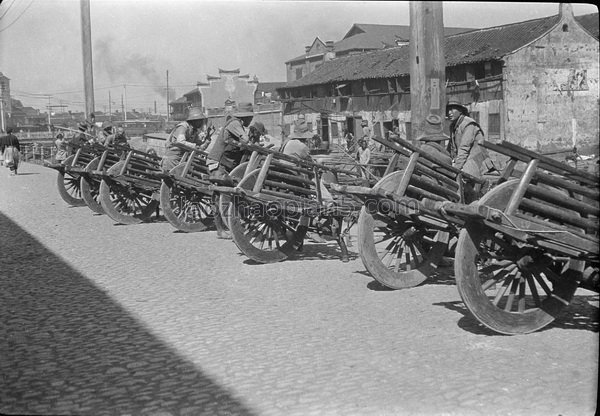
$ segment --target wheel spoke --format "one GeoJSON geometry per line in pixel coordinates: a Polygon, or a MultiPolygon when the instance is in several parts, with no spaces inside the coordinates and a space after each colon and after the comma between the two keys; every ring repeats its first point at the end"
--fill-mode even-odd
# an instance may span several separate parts
{"type": "Polygon", "coordinates": [[[521,278],[521,272],[517,271],[512,281],[509,293],[506,304],[504,310],[508,312],[511,311],[514,298],[515,295],[521,278]]]}

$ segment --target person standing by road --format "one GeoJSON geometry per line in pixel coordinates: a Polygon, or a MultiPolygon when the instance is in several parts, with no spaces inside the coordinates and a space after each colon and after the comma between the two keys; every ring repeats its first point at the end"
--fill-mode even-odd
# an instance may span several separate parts
{"type": "Polygon", "coordinates": [[[207,118],[199,107],[190,107],[186,121],[179,123],[172,131],[167,139],[166,150],[161,162],[162,169],[168,172],[179,163],[186,151],[174,145],[174,143],[184,144],[191,147],[195,147],[200,144],[200,139],[199,134],[203,125],[207,123],[207,118]]]}
{"type": "Polygon", "coordinates": [[[370,173],[368,164],[370,164],[371,152],[367,144],[367,141],[364,139],[359,142],[360,147],[357,152],[357,158],[361,172],[362,177],[368,179],[370,173]]]}
{"type": "Polygon", "coordinates": [[[58,133],[55,142],[56,150],[56,154],[55,159],[57,163],[63,163],[69,156],[70,151],[69,150],[69,142],[62,133],[58,133]]]}
{"type": "Polygon", "coordinates": [[[345,151],[350,154],[352,154],[356,151],[356,147],[353,134],[350,132],[345,128],[344,128],[343,132],[346,145],[345,151]]]}
{"type": "Polygon", "coordinates": [[[4,161],[4,165],[10,170],[10,175],[14,176],[18,174],[18,168],[20,160],[20,144],[18,139],[13,133],[13,128],[8,127],[7,130],[7,135],[1,138],[0,139],[0,153],[3,154],[4,161]]]}
{"type": "MultiPolygon", "coordinates": [[[[484,139],[484,134],[481,128],[477,122],[469,116],[468,109],[463,105],[455,101],[450,101],[446,106],[448,117],[451,122],[450,127],[450,140],[448,144],[448,150],[452,158],[454,167],[466,173],[479,178],[483,178],[483,175],[495,169],[494,165],[488,154],[487,150],[480,145],[484,139]]],[[[466,196],[470,200],[476,199],[472,186],[468,186],[465,190],[466,196]]]]}

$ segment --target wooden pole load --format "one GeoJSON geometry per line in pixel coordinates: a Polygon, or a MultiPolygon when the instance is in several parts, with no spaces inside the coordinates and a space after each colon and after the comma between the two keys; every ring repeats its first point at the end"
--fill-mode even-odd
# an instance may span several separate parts
{"type": "Polygon", "coordinates": [[[83,65],[84,81],[85,105],[85,110],[86,116],[89,120],[91,114],[95,111],[94,106],[93,70],[92,61],[91,30],[90,7],[90,0],[80,0],[81,18],[82,44],[83,65]]]}
{"type": "Polygon", "coordinates": [[[410,40],[409,44],[410,58],[411,124],[411,132],[413,140],[423,132],[425,119],[429,114],[445,117],[446,94],[445,89],[445,66],[443,20],[443,8],[442,2],[434,1],[410,1],[410,40]]]}

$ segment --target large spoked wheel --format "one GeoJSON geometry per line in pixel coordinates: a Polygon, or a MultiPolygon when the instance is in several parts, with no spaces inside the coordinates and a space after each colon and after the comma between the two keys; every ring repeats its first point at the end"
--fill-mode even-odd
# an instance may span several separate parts
{"type": "MultiPolygon", "coordinates": [[[[297,219],[289,218],[281,206],[275,204],[268,206],[257,203],[250,203],[237,197],[233,197],[229,210],[229,222],[232,238],[240,250],[251,259],[260,263],[273,263],[282,261],[288,258],[293,249],[293,245],[296,240],[296,233],[297,219]]],[[[245,176],[238,186],[244,189],[252,189],[259,172],[259,168],[245,176]]]]}
{"type": "MultiPolygon", "coordinates": [[[[64,201],[70,205],[75,206],[85,206],[86,204],[82,198],[80,186],[80,174],[71,174],[68,170],[62,169],[58,171],[57,182],[57,186],[59,194],[64,201]]],[[[64,166],[69,166],[74,158],[74,155],[70,155],[64,162],[64,166]]]]}
{"type": "MultiPolygon", "coordinates": [[[[450,234],[441,231],[428,229],[422,223],[414,221],[408,218],[377,210],[372,214],[363,206],[358,221],[358,245],[359,253],[364,265],[374,279],[389,288],[398,289],[413,287],[422,283],[433,273],[446,250],[450,234]]],[[[380,180],[374,187],[394,191],[404,172],[399,171],[391,173],[380,180]]]]}
{"type": "MultiPolygon", "coordinates": [[[[101,181],[89,175],[82,175],[80,179],[80,185],[82,198],[89,208],[96,213],[101,214],[105,213],[99,201],[99,190],[101,181]]],[[[92,160],[86,167],[86,171],[90,172],[97,169],[100,161],[100,156],[92,160]]]]}
{"type": "MultiPolygon", "coordinates": [[[[211,197],[207,192],[203,193],[178,186],[174,180],[163,180],[160,190],[160,204],[164,215],[171,225],[180,231],[189,232],[198,232],[206,230],[213,221],[213,213],[211,197]]],[[[175,177],[180,177],[185,168],[185,164],[181,164],[171,169],[170,174],[175,177]]]]}
{"type": "MultiPolygon", "coordinates": [[[[116,222],[122,224],[138,224],[148,219],[155,212],[158,205],[158,201],[154,199],[151,191],[143,190],[139,190],[112,180],[103,179],[100,185],[100,203],[106,214],[116,222]]],[[[108,171],[109,174],[116,174],[122,169],[125,162],[121,161],[111,167],[108,171]]]]}
{"type": "MultiPolygon", "coordinates": [[[[455,273],[458,290],[463,301],[472,314],[485,326],[499,333],[511,335],[529,333],[540,329],[552,322],[562,309],[569,304],[577,288],[577,272],[569,268],[569,259],[558,255],[553,255],[536,247],[514,241],[510,237],[476,222],[468,222],[460,233],[456,249],[455,273]]],[[[503,210],[517,186],[519,180],[511,180],[494,188],[477,203],[503,210]]]]}

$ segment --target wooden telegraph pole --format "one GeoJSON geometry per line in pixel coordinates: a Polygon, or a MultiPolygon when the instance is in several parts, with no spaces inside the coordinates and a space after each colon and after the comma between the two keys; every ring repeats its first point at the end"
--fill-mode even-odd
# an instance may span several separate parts
{"type": "Polygon", "coordinates": [[[90,2],[90,0],[80,0],[81,20],[82,42],[83,63],[85,102],[85,110],[86,116],[88,119],[94,111],[94,99],[93,76],[92,58],[91,35],[90,2]]]}
{"type": "Polygon", "coordinates": [[[444,47],[443,14],[442,1],[410,1],[410,40],[409,44],[411,65],[410,70],[411,114],[411,130],[413,141],[422,132],[426,117],[431,114],[444,118],[446,101],[445,84],[445,64],[444,47]]]}

